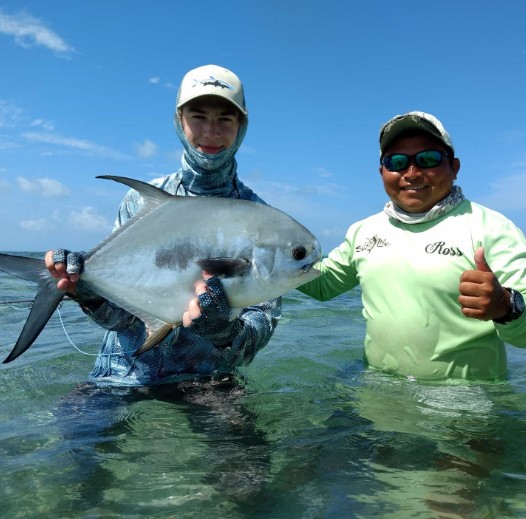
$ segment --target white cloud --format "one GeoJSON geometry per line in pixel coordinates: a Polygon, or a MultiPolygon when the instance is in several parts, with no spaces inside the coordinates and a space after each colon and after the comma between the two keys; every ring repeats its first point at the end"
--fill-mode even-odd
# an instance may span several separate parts
{"type": "Polygon", "coordinates": [[[3,194],[4,194],[8,191],[10,187],[10,183],[6,180],[2,179],[0,179],[0,195],[3,194]]]}
{"type": "Polygon", "coordinates": [[[76,149],[89,154],[92,155],[119,160],[126,160],[131,158],[129,156],[114,150],[96,144],[89,141],[72,137],[63,137],[59,135],[50,133],[45,133],[27,132],[22,134],[22,137],[31,142],[39,142],[76,149]]]}
{"type": "Polygon", "coordinates": [[[19,222],[20,227],[25,230],[32,231],[47,231],[53,228],[45,218],[39,218],[41,219],[29,220],[23,220],[19,222]]]}
{"type": "Polygon", "coordinates": [[[3,135],[0,135],[0,150],[4,150],[2,151],[18,148],[20,145],[10,139],[11,138],[3,135]]]}
{"type": "Polygon", "coordinates": [[[342,242],[347,230],[348,229],[342,226],[343,227],[338,227],[324,228],[322,229],[320,235],[326,238],[336,238],[341,239],[342,242]]]}
{"type": "Polygon", "coordinates": [[[36,46],[42,46],[54,52],[60,56],[68,56],[75,51],[74,47],[69,44],[51,29],[45,26],[43,22],[29,14],[23,13],[19,13],[12,15],[7,14],[0,9],[0,33],[14,37],[15,42],[22,47],[27,49],[36,46]]]}
{"type": "Polygon", "coordinates": [[[317,167],[319,168],[315,168],[315,172],[320,176],[318,177],[325,178],[332,177],[333,175],[333,174],[323,167],[317,167]]]}
{"type": "Polygon", "coordinates": [[[526,173],[520,173],[501,178],[498,182],[491,183],[492,193],[482,198],[480,203],[500,211],[513,210],[526,210],[526,198],[524,195],[524,191],[526,184],[526,173]]]}
{"type": "MultiPolygon", "coordinates": [[[[148,82],[151,84],[155,84],[156,85],[161,83],[161,78],[156,76],[154,77],[149,78],[148,82]]],[[[164,87],[171,90],[173,89],[177,89],[179,85],[175,85],[169,82],[165,82],[167,83],[164,83],[164,87]]]]}
{"type": "Polygon", "coordinates": [[[158,147],[155,143],[147,139],[145,139],[143,143],[136,143],[135,148],[138,155],[143,158],[148,158],[153,156],[157,154],[158,147]]]}
{"type": "Polygon", "coordinates": [[[23,111],[13,104],[5,100],[0,99],[0,127],[11,128],[15,126],[18,122],[23,111]]]}
{"type": "Polygon", "coordinates": [[[294,185],[276,182],[264,183],[262,184],[264,185],[263,189],[268,190],[269,185],[272,193],[280,193],[287,196],[294,195],[305,197],[313,195],[318,196],[330,196],[339,197],[346,196],[345,193],[348,189],[344,186],[333,183],[321,182],[313,184],[294,185]]]}
{"type": "Polygon", "coordinates": [[[256,148],[255,148],[252,146],[244,144],[242,144],[239,150],[239,152],[244,154],[251,155],[255,153],[256,153],[256,148]]]}
{"type": "Polygon", "coordinates": [[[96,211],[93,207],[87,206],[80,211],[72,211],[70,214],[70,223],[76,228],[90,232],[94,231],[98,232],[99,231],[107,232],[111,231],[112,225],[102,216],[96,213],[96,211]]]}
{"type": "Polygon", "coordinates": [[[36,179],[31,180],[24,177],[17,177],[17,183],[20,189],[25,192],[35,192],[44,197],[62,197],[70,194],[70,190],[59,182],[53,179],[48,178],[36,179]]]}
{"type": "Polygon", "coordinates": [[[42,128],[44,130],[49,132],[54,130],[54,126],[53,123],[46,121],[42,119],[35,119],[30,125],[30,126],[42,128]]]}

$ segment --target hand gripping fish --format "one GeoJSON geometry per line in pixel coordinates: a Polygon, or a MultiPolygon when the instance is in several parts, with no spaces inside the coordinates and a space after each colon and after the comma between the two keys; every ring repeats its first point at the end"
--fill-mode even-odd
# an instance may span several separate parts
{"type": "MultiPolygon", "coordinates": [[[[173,195],[147,183],[123,177],[100,176],[126,185],[139,192],[144,203],[140,211],[84,256],[84,268],[79,278],[95,293],[135,315],[144,322],[149,332],[146,342],[134,354],[140,354],[161,342],[173,328],[181,324],[183,314],[195,293],[194,283],[202,278],[202,270],[221,277],[230,306],[238,310],[279,296],[317,277],[319,273],[313,266],[321,257],[321,248],[316,238],[303,226],[286,214],[270,206],[250,201],[215,197],[184,197],[173,195]]],[[[0,253],[0,270],[38,284],[38,292],[19,338],[4,363],[14,360],[33,344],[66,293],[56,287],[57,282],[46,269],[44,260],[0,253]]]]}

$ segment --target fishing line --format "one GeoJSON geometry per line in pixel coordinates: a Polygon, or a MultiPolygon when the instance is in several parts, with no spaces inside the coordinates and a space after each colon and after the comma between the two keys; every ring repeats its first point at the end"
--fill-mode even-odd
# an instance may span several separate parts
{"type": "MultiPolygon", "coordinates": [[[[71,298],[65,297],[57,308],[59,318],[62,328],[67,339],[74,348],[80,353],[87,356],[97,356],[99,355],[108,357],[113,356],[122,356],[133,353],[133,351],[118,353],[103,354],[95,353],[90,353],[82,350],[73,342],[68,333],[61,315],[60,308],[64,301],[71,301],[71,298]]],[[[20,300],[0,301],[0,309],[4,308],[9,309],[24,311],[34,303],[34,299],[28,299],[26,300],[20,300]],[[19,306],[23,304],[28,306],[19,306]]]]}
{"type": "MultiPolygon", "coordinates": [[[[35,301],[31,299],[29,300],[17,300],[0,302],[0,305],[10,305],[24,303],[28,303],[26,304],[32,303],[35,301]]],[[[20,309],[19,308],[12,306],[8,306],[9,308],[18,309],[20,309]]]]}
{"type": "Polygon", "coordinates": [[[103,353],[92,353],[86,352],[80,349],[72,340],[67,332],[64,322],[61,315],[60,309],[61,303],[57,308],[58,315],[65,335],[68,340],[75,350],[84,355],[89,356],[99,356],[106,357],[119,356],[123,356],[128,355],[134,353],[135,350],[126,351],[119,353],[101,354],[103,353]]]}
{"type": "Polygon", "coordinates": [[[82,350],[78,347],[76,345],[71,339],[66,329],[61,315],[60,308],[60,304],[57,308],[58,315],[65,335],[68,340],[73,347],[80,353],[89,356],[96,356],[97,354],[86,352],[82,350]]]}
{"type": "MultiPolygon", "coordinates": [[[[66,329],[65,324],[63,320],[61,315],[60,308],[62,305],[62,301],[57,308],[59,318],[62,328],[67,339],[77,352],[87,356],[101,356],[105,357],[120,356],[124,356],[129,355],[135,352],[135,350],[126,351],[118,353],[103,354],[101,353],[91,353],[81,350],[73,341],[70,337],[66,329]]],[[[17,310],[26,310],[27,308],[31,308],[31,305],[34,301],[34,299],[30,299],[26,300],[18,300],[6,301],[0,302],[0,308],[4,307],[7,308],[17,310]],[[27,307],[13,306],[17,304],[27,304],[27,307]]],[[[65,301],[69,301],[72,299],[67,297],[62,300],[65,301]]]]}
{"type": "MultiPolygon", "coordinates": [[[[0,301],[0,307],[3,306],[14,309],[21,310],[25,308],[21,308],[14,306],[9,306],[7,305],[23,304],[27,304],[27,308],[31,308],[32,303],[34,303],[34,299],[26,299],[28,300],[21,299],[23,300],[20,299],[16,300],[0,301]]],[[[61,301],[67,301],[72,299],[68,297],[66,297],[61,301]]]]}

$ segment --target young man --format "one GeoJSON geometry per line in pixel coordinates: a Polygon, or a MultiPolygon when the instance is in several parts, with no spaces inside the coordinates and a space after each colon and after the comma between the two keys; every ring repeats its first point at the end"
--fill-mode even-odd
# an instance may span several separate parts
{"type": "MultiPolygon", "coordinates": [[[[268,343],[281,316],[281,298],[244,309],[234,321],[226,319],[228,304],[221,284],[216,277],[197,284],[196,295],[183,317],[183,327],[177,329],[156,347],[137,357],[131,355],[143,343],[146,333],[144,323],[131,314],[94,294],[89,292],[79,279],[81,267],[78,254],[60,249],[46,253],[46,265],[53,276],[58,279],[58,287],[69,292],[92,319],[108,330],[89,380],[98,385],[149,385],[232,373],[236,367],[250,363],[258,351],[268,343]]],[[[184,76],[178,92],[175,117],[175,127],[184,149],[181,170],[151,182],[169,193],[184,196],[211,196],[246,199],[261,203],[265,203],[238,179],[235,156],[247,131],[248,119],[242,83],[233,72],[215,65],[208,65],[191,70],[184,76]]],[[[143,203],[139,194],[131,189],[127,194],[120,206],[115,227],[119,227],[139,211],[143,203]]]]}
{"type": "Polygon", "coordinates": [[[419,379],[502,379],[507,372],[504,342],[526,348],[526,316],[524,310],[524,297],[526,293],[526,240],[524,234],[510,221],[500,214],[466,199],[455,183],[460,167],[451,138],[438,119],[424,112],[412,112],[392,118],[382,128],[380,134],[380,172],[389,201],[382,212],[351,225],[344,242],[330,253],[320,266],[321,276],[298,289],[320,300],[331,299],[360,284],[366,322],[365,361],[373,368],[419,379]]]}

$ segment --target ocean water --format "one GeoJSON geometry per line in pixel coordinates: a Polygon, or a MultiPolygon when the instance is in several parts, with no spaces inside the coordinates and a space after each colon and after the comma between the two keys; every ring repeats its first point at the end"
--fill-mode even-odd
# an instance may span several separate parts
{"type": "MultiPolygon", "coordinates": [[[[0,367],[0,500],[3,518],[230,518],[294,519],[325,518],[526,518],[526,352],[509,346],[510,380],[496,384],[426,384],[368,371],[362,361],[364,328],[358,289],[330,302],[321,304],[295,291],[285,295],[282,320],[272,340],[235,385],[202,385],[156,389],[95,389],[85,384],[103,334],[72,302],[65,301],[34,344],[21,358],[0,367]]],[[[19,335],[35,293],[34,285],[0,273],[0,357],[5,358],[19,335]]]]}

